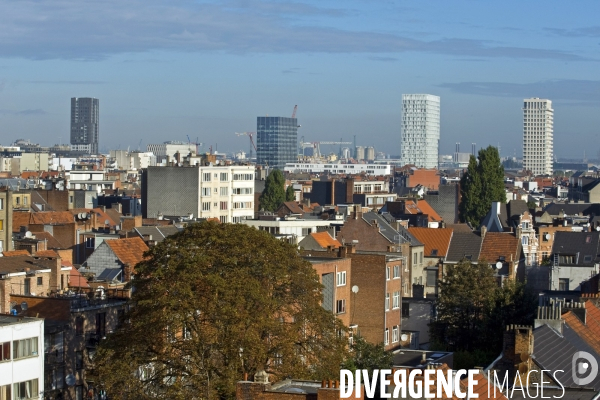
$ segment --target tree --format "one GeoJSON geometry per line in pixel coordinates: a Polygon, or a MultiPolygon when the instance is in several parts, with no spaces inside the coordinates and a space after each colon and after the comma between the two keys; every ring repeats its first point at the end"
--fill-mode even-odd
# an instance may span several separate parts
{"type": "MultiPolygon", "coordinates": [[[[467,363],[471,360],[480,364],[482,359],[492,360],[501,352],[503,333],[506,324],[532,324],[536,307],[536,297],[523,283],[512,280],[506,280],[499,286],[493,270],[485,260],[475,264],[465,259],[454,266],[450,266],[444,280],[439,282],[440,293],[436,305],[437,319],[430,324],[430,334],[435,348],[460,352],[460,359],[467,363]]],[[[461,365],[461,368],[470,366],[461,365]]]]}
{"type": "Polygon", "coordinates": [[[286,200],[286,193],[284,188],[285,184],[285,179],[281,171],[275,168],[268,176],[265,182],[265,187],[260,197],[259,198],[260,208],[266,211],[274,211],[286,200]]]}
{"type": "Polygon", "coordinates": [[[294,201],[296,200],[295,193],[294,189],[292,185],[289,185],[286,190],[285,197],[287,198],[284,200],[289,201],[294,201]]]}
{"type": "Polygon", "coordinates": [[[383,343],[376,344],[368,343],[360,334],[353,337],[353,342],[350,348],[350,355],[345,361],[342,368],[353,371],[365,369],[371,372],[375,369],[386,369],[391,368],[393,361],[393,352],[385,352],[383,343]]]}
{"type": "Polygon", "coordinates": [[[461,180],[461,202],[459,206],[459,215],[462,222],[469,222],[473,227],[478,227],[481,220],[487,213],[490,209],[492,202],[497,201],[504,203],[506,202],[506,196],[504,186],[504,169],[501,163],[497,148],[489,146],[485,149],[479,150],[477,159],[473,156],[470,157],[469,165],[461,180]]]}
{"type": "Polygon", "coordinates": [[[185,230],[162,241],[146,253],[147,259],[135,267],[135,277],[130,285],[133,289],[132,301],[135,305],[125,316],[126,324],[102,342],[94,360],[101,387],[114,397],[126,399],[145,399],[156,398],[185,399],[203,397],[218,399],[234,399],[235,383],[247,372],[252,374],[263,369],[277,378],[292,377],[304,379],[332,379],[339,375],[339,368],[346,355],[345,328],[335,316],[321,307],[321,286],[311,264],[300,257],[295,246],[278,240],[267,233],[241,224],[221,224],[211,221],[190,225],[185,230]]]}

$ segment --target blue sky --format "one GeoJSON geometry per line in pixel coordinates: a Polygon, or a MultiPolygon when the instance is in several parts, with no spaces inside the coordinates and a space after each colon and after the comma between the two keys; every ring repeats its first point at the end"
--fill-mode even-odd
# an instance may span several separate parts
{"type": "Polygon", "coordinates": [[[463,151],[468,151],[471,143],[500,145],[502,155],[521,155],[521,107],[523,97],[551,98],[555,111],[555,154],[560,157],[595,157],[600,150],[600,24],[597,19],[600,3],[596,1],[418,1],[287,1],[235,0],[229,1],[89,0],[0,0],[0,143],[5,145],[20,137],[45,145],[68,142],[70,97],[99,97],[101,149],[124,148],[171,140],[187,141],[187,135],[221,151],[248,150],[248,140],[233,133],[255,130],[257,115],[288,116],[298,103],[299,135],[308,140],[352,140],[355,134],[359,145],[372,145],[385,153],[399,154],[401,94],[406,93],[428,93],[441,96],[442,119],[440,153],[452,153],[455,142],[461,142],[463,151]]]}

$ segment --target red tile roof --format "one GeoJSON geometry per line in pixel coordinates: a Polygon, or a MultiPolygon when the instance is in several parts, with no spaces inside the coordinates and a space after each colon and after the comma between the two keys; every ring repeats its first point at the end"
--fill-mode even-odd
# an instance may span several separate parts
{"type": "Polygon", "coordinates": [[[51,250],[40,250],[42,251],[38,251],[35,253],[35,257],[41,257],[54,258],[58,258],[59,256],[55,251],[51,250]]]}
{"type": "Polygon", "coordinates": [[[324,231],[323,232],[311,233],[310,236],[313,237],[316,242],[323,248],[328,248],[328,246],[334,246],[332,247],[337,248],[341,247],[341,243],[337,240],[332,237],[331,236],[328,232],[324,231]]]}
{"type": "Polygon", "coordinates": [[[28,227],[29,225],[30,213],[26,212],[14,211],[13,214],[13,223],[12,227],[13,233],[17,233],[20,232],[20,227],[23,226],[28,227]]]}
{"type": "Polygon", "coordinates": [[[4,257],[9,257],[24,256],[28,256],[31,254],[25,250],[15,250],[13,251],[3,251],[2,253],[4,257]]]}
{"type": "MultiPolygon", "coordinates": [[[[586,320],[587,324],[584,325],[582,321],[571,311],[569,311],[563,314],[562,313],[562,318],[569,327],[574,330],[577,335],[581,337],[589,346],[593,348],[596,353],[600,353],[600,338],[597,334],[597,328],[596,326],[592,329],[588,320],[590,317],[586,315],[586,320]]],[[[586,310],[588,307],[589,300],[586,304],[586,310]]]]}
{"type": "Polygon", "coordinates": [[[52,225],[58,225],[65,224],[74,223],[74,217],[72,213],[68,211],[49,211],[47,212],[39,212],[29,213],[29,224],[52,225]]]}
{"type": "Polygon", "coordinates": [[[149,249],[143,240],[139,237],[134,237],[125,239],[109,240],[105,241],[122,263],[127,264],[133,267],[144,259],[143,253],[149,249]]]}
{"type": "Polygon", "coordinates": [[[53,235],[48,232],[35,232],[34,235],[36,239],[41,240],[45,240],[46,242],[46,248],[49,249],[63,249],[65,248],[53,235]]]}
{"type": "Polygon", "coordinates": [[[436,211],[424,200],[417,200],[417,203],[413,200],[405,200],[405,214],[423,214],[428,215],[428,222],[439,222],[443,220],[436,211]]]}
{"type": "Polygon", "coordinates": [[[84,288],[88,288],[90,287],[88,282],[86,278],[82,276],[76,268],[72,268],[70,272],[69,285],[71,287],[84,288]]]}
{"type": "Polygon", "coordinates": [[[449,247],[453,232],[453,230],[449,228],[437,228],[409,227],[409,232],[417,238],[420,242],[424,244],[424,255],[427,257],[432,256],[432,250],[437,250],[437,256],[442,257],[446,256],[449,247]]]}
{"type": "Polygon", "coordinates": [[[492,263],[497,261],[502,255],[507,262],[512,261],[518,261],[518,255],[519,241],[512,233],[488,232],[483,239],[483,241],[480,254],[479,259],[492,263]]]}

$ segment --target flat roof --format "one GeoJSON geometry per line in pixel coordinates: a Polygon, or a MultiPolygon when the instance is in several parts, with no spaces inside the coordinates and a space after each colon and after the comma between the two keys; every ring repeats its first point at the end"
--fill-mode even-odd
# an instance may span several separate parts
{"type": "Polygon", "coordinates": [[[5,315],[1,315],[0,318],[0,326],[10,325],[17,324],[35,322],[39,321],[43,321],[43,319],[41,318],[28,317],[20,316],[5,315]]]}

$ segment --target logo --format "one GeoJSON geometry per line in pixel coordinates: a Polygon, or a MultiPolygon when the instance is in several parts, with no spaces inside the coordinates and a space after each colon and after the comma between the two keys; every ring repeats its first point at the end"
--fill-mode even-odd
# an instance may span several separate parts
{"type": "Polygon", "coordinates": [[[583,351],[577,351],[572,358],[572,377],[575,384],[582,386],[590,384],[598,375],[598,363],[594,357],[590,353],[583,351]]]}

